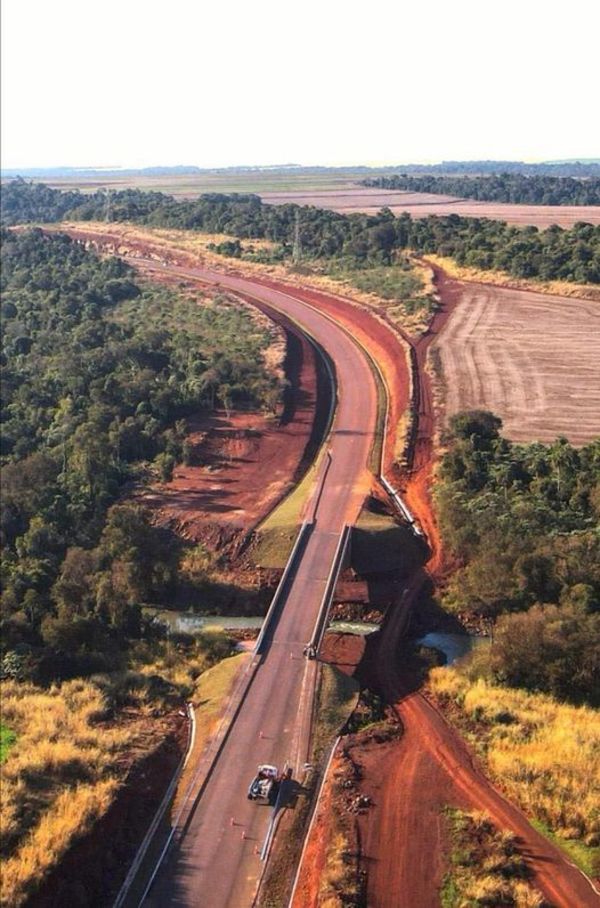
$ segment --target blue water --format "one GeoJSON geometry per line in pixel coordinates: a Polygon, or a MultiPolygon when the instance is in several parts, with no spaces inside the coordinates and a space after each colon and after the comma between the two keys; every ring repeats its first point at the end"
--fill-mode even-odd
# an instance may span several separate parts
{"type": "Polygon", "coordinates": [[[487,638],[475,637],[464,634],[442,633],[430,633],[416,642],[421,645],[439,650],[443,652],[447,660],[447,664],[451,664],[458,659],[468,654],[476,646],[480,645],[485,642],[487,638]]]}

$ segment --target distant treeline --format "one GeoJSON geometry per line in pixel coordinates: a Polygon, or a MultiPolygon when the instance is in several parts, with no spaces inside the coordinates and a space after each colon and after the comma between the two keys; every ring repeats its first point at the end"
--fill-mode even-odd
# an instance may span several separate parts
{"type": "Polygon", "coordinates": [[[584,159],[530,163],[511,161],[444,161],[434,164],[399,164],[380,167],[370,167],[365,165],[349,166],[304,166],[293,163],[267,166],[255,165],[246,165],[217,168],[204,168],[193,165],[157,166],[142,168],[83,168],[66,166],[49,168],[5,168],[1,170],[2,179],[16,177],[47,179],[62,178],[95,178],[143,176],[172,176],[207,174],[216,175],[251,175],[286,176],[297,174],[304,176],[330,174],[351,176],[361,174],[391,175],[395,173],[428,174],[478,174],[520,173],[530,175],[543,175],[581,177],[600,177],[600,161],[595,159],[584,159]]]}
{"type": "Polygon", "coordinates": [[[257,195],[204,194],[195,199],[179,201],[163,193],[128,190],[108,194],[101,192],[87,195],[77,191],[63,193],[43,185],[18,180],[6,185],[2,193],[1,216],[3,224],[58,221],[64,219],[129,221],[150,226],[186,229],[226,234],[242,239],[265,238],[276,244],[273,259],[291,257],[297,221],[302,254],[306,258],[337,258],[354,267],[392,263],[398,250],[409,249],[419,252],[452,257],[461,265],[505,271],[514,277],[594,283],[600,283],[600,227],[580,222],[568,231],[554,225],[543,232],[534,227],[514,227],[503,222],[455,215],[414,219],[405,214],[397,217],[385,207],[378,215],[356,214],[346,215],[323,209],[293,205],[265,205],[257,195]]]}
{"type": "Polygon", "coordinates": [[[501,173],[488,176],[410,176],[403,174],[366,179],[361,183],[365,186],[422,193],[444,194],[485,201],[524,204],[585,206],[590,205],[600,205],[600,178],[577,179],[559,176],[533,175],[529,176],[518,173],[501,173]]]}
{"type": "Polygon", "coordinates": [[[440,163],[429,165],[411,165],[389,168],[390,172],[396,172],[418,174],[468,174],[472,175],[512,173],[528,175],[541,175],[573,177],[600,177],[600,161],[595,159],[589,160],[585,159],[581,161],[554,161],[534,163],[529,163],[514,161],[498,161],[492,160],[470,161],[444,161],[440,163]]]}

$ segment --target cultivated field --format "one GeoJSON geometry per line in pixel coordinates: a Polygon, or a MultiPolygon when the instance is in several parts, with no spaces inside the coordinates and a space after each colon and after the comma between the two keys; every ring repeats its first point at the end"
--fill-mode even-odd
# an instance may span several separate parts
{"type": "Polygon", "coordinates": [[[461,290],[459,301],[440,335],[435,347],[440,353],[445,390],[446,416],[468,408],[486,408],[502,417],[506,436],[515,441],[551,441],[562,434],[575,444],[584,444],[600,434],[600,304],[591,301],[476,284],[449,282],[461,290]]]}
{"type": "Polygon", "coordinates": [[[363,172],[359,167],[329,171],[316,169],[304,171],[283,170],[229,171],[205,172],[198,174],[150,175],[123,175],[54,177],[41,180],[52,187],[64,190],[73,189],[92,192],[107,188],[116,191],[128,188],[138,188],[145,191],[160,191],[178,198],[191,198],[203,193],[257,193],[266,203],[310,205],[346,213],[359,212],[375,214],[383,207],[389,207],[396,215],[406,212],[415,217],[453,214],[502,220],[517,225],[534,225],[543,228],[555,223],[567,228],[579,221],[600,224],[600,206],[552,206],[522,205],[461,199],[447,195],[386,190],[361,186],[358,182],[368,176],[389,175],[389,170],[363,172]]]}
{"type": "Polygon", "coordinates": [[[533,225],[543,228],[555,223],[567,229],[579,221],[600,224],[600,206],[555,206],[523,205],[460,199],[452,196],[376,189],[363,187],[350,187],[309,192],[300,190],[288,192],[260,191],[263,201],[273,204],[293,203],[331,209],[345,213],[360,212],[375,214],[383,207],[388,207],[397,215],[405,212],[416,218],[431,215],[444,215],[455,214],[467,217],[483,217],[519,225],[533,225]]]}

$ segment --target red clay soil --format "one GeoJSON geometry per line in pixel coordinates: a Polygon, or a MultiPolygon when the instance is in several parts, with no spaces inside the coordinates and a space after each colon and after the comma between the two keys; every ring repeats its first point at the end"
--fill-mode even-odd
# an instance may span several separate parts
{"type": "Polygon", "coordinates": [[[411,448],[408,459],[408,469],[402,470],[397,466],[392,469],[392,474],[408,507],[417,518],[426,535],[431,553],[427,566],[429,576],[441,580],[449,568],[448,559],[444,557],[441,540],[431,500],[432,475],[435,463],[434,441],[436,418],[431,378],[426,368],[429,348],[443,329],[460,299],[460,284],[449,278],[438,266],[433,266],[434,279],[439,298],[439,305],[426,332],[416,339],[405,337],[411,349],[411,358],[413,389],[413,408],[416,415],[411,448]]]}
{"type": "MultiPolygon", "coordinates": [[[[334,755],[326,783],[316,809],[316,814],[306,848],[294,898],[292,908],[318,908],[320,883],[326,864],[327,848],[331,838],[331,831],[333,792],[331,781],[342,767],[342,758],[339,752],[334,755]]],[[[326,662],[333,665],[345,674],[353,676],[363,656],[365,645],[364,638],[355,635],[329,632],[324,637],[320,653],[321,658],[326,662]]]]}
{"type": "Polygon", "coordinates": [[[368,904],[374,908],[403,905],[420,908],[439,905],[439,892],[444,870],[444,847],[441,811],[446,804],[487,811],[498,828],[512,830],[534,876],[533,880],[555,908],[583,908],[600,905],[600,899],[586,878],[566,858],[563,853],[533,829],[522,812],[505,800],[477,767],[473,755],[455,731],[417,689],[419,684],[398,662],[398,646],[406,626],[408,612],[418,604],[419,595],[430,579],[443,573],[444,561],[429,492],[434,457],[433,442],[434,414],[429,375],[424,370],[427,348],[450,316],[460,288],[436,268],[436,281],[443,305],[425,336],[414,345],[420,378],[419,432],[415,454],[415,471],[406,478],[405,493],[409,505],[428,534],[433,554],[425,570],[415,572],[401,606],[374,639],[359,672],[393,705],[404,731],[402,739],[379,760],[377,755],[364,754],[364,793],[385,809],[373,810],[360,820],[362,848],[366,856],[368,904]]]}
{"type": "MultiPolygon", "coordinates": [[[[278,420],[259,413],[220,411],[214,414],[199,415],[189,422],[193,458],[200,465],[178,465],[170,482],[155,487],[144,495],[145,503],[157,509],[160,523],[168,525],[180,535],[194,542],[207,539],[207,527],[214,528],[210,535],[218,545],[222,542],[223,533],[242,531],[244,535],[258,524],[297,481],[312,456],[311,441],[318,426],[317,412],[327,405],[319,392],[316,353],[304,335],[284,316],[275,315],[274,319],[286,332],[285,376],[289,384],[286,390],[283,411],[278,420]]],[[[173,276],[153,270],[149,276],[153,282],[173,283],[173,276]]],[[[141,264],[138,268],[144,274],[145,268],[141,264]]]]}
{"type": "MultiPolygon", "coordinates": [[[[366,347],[383,372],[389,391],[390,407],[388,419],[389,430],[384,457],[385,467],[390,470],[395,458],[395,427],[409,406],[409,372],[403,343],[389,326],[359,305],[343,297],[271,279],[253,272],[250,277],[258,283],[285,293],[289,293],[330,315],[366,347]]],[[[71,237],[109,252],[135,258],[147,258],[176,265],[197,267],[201,260],[199,255],[150,243],[134,237],[125,237],[108,229],[94,232],[74,227],[62,228],[71,237]]],[[[244,272],[224,263],[222,272],[238,276],[249,277],[244,272]]],[[[158,273],[152,269],[152,280],[158,279],[158,273]]],[[[172,281],[172,277],[167,276],[167,281],[172,281]]]]}
{"type": "Polygon", "coordinates": [[[259,413],[231,412],[220,411],[190,420],[188,440],[192,445],[193,457],[200,465],[180,465],[176,467],[172,481],[152,488],[142,496],[145,503],[158,510],[160,523],[167,524],[183,537],[195,542],[206,538],[207,527],[218,525],[232,531],[250,531],[291,488],[303,466],[312,435],[317,404],[317,373],[314,350],[301,334],[288,333],[288,356],[286,360],[286,377],[291,382],[282,418],[276,420],[259,413]]]}
{"type": "MultiPolygon", "coordinates": [[[[323,657],[344,672],[360,674],[361,681],[385,694],[402,725],[402,737],[381,744],[371,741],[362,744],[359,735],[344,742],[361,778],[353,793],[368,797],[372,806],[356,815],[356,842],[349,842],[349,850],[358,849],[358,870],[366,877],[366,904],[371,908],[439,908],[440,890],[448,864],[448,844],[445,837],[443,812],[446,805],[468,810],[485,810],[499,829],[513,830],[517,844],[532,873],[531,883],[543,893],[549,906],[556,908],[585,908],[600,905],[600,898],[582,873],[570,863],[562,852],[532,828],[524,814],[501,795],[479,769],[475,756],[427,698],[418,693],[419,681],[410,668],[399,670],[398,664],[383,655],[380,635],[370,638],[363,658],[364,639],[341,634],[328,634],[324,640],[323,657]]],[[[293,908],[319,908],[319,882],[331,833],[332,778],[344,762],[338,753],[332,767],[309,841],[293,908]]],[[[336,800],[337,811],[344,807],[336,800]]]]}

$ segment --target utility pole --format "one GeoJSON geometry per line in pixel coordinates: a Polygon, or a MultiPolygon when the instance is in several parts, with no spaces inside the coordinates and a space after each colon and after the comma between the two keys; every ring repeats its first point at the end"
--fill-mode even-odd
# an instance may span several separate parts
{"type": "Polygon", "coordinates": [[[295,215],[294,236],[292,256],[293,264],[297,265],[300,261],[302,252],[301,248],[300,231],[300,212],[297,207],[295,215]]]}

